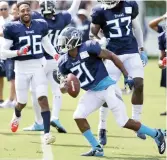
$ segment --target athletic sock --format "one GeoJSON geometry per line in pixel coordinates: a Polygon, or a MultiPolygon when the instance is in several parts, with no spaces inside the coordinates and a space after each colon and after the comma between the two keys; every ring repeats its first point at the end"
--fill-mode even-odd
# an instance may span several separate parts
{"type": "Polygon", "coordinates": [[[35,122],[40,125],[43,125],[43,119],[41,115],[41,107],[39,105],[38,101],[36,97],[36,93],[35,92],[31,92],[32,98],[32,103],[34,111],[35,117],[35,122]]]}
{"type": "Polygon", "coordinates": [[[107,119],[107,115],[108,116],[109,109],[105,107],[101,107],[99,113],[99,117],[100,115],[99,119],[100,117],[98,129],[100,130],[101,129],[106,129],[107,125],[107,121],[106,123],[107,119]]]}
{"type": "Polygon", "coordinates": [[[17,118],[21,117],[21,111],[19,111],[15,106],[15,113],[16,117],[19,117],[17,118]]]}
{"type": "Polygon", "coordinates": [[[90,129],[86,131],[83,133],[83,135],[88,141],[92,147],[94,149],[95,149],[99,146],[100,146],[98,142],[95,138],[90,129]]]}
{"type": "Polygon", "coordinates": [[[150,128],[144,125],[141,125],[141,126],[137,133],[145,134],[152,137],[153,138],[155,138],[157,135],[157,130],[155,129],[150,128]]]}
{"type": "Polygon", "coordinates": [[[45,134],[50,132],[50,111],[44,111],[46,112],[41,112],[42,117],[43,117],[44,131],[45,134]]]}
{"type": "Polygon", "coordinates": [[[132,105],[132,119],[139,121],[141,121],[141,117],[143,105],[132,105]]]}
{"type": "Polygon", "coordinates": [[[59,118],[59,114],[61,109],[62,103],[62,97],[61,96],[57,96],[53,95],[53,102],[52,107],[53,107],[52,111],[52,115],[51,120],[58,120],[59,118]]]}

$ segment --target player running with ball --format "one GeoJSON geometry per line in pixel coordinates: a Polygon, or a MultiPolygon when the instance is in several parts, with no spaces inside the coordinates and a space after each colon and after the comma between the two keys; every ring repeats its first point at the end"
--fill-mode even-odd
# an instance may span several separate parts
{"type": "MultiPolygon", "coordinates": [[[[119,126],[125,128],[130,129],[138,133],[142,134],[146,134],[154,139],[158,147],[160,155],[164,153],[166,148],[166,144],[164,136],[160,129],[153,129],[146,126],[137,121],[128,118],[126,111],[126,108],[120,96],[115,92],[116,88],[116,82],[109,75],[103,62],[103,59],[107,59],[111,61],[120,69],[124,76],[124,82],[130,86],[131,88],[134,84],[134,80],[129,77],[128,73],[123,64],[117,56],[113,53],[107,50],[101,49],[99,43],[95,41],[87,41],[84,43],[82,43],[82,33],[78,30],[72,27],[66,27],[61,33],[58,39],[58,44],[63,52],[67,52],[61,56],[58,62],[59,72],[64,76],[70,73],[74,74],[78,78],[80,82],[81,88],[86,91],[79,101],[77,108],[73,116],[80,131],[90,144],[92,148],[88,153],[82,154],[82,156],[103,156],[104,154],[103,150],[98,142],[93,135],[90,129],[89,123],[86,119],[89,115],[101,107],[106,102],[108,106],[112,112],[119,126]]],[[[61,89],[65,91],[67,90],[68,86],[65,78],[61,89]]]]}

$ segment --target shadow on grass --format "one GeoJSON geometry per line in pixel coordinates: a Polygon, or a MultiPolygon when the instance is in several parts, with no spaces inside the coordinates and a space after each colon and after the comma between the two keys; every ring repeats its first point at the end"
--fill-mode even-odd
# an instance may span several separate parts
{"type": "MultiPolygon", "coordinates": [[[[136,137],[135,136],[131,137],[133,136],[121,136],[117,135],[119,136],[115,135],[108,135],[107,133],[107,137],[114,138],[125,138],[132,139],[136,139],[136,137]]],[[[69,132],[66,134],[69,135],[67,134],[71,135],[83,135],[81,133],[69,132]]],[[[99,136],[96,134],[94,134],[94,136],[99,136]]]]}
{"type": "MultiPolygon", "coordinates": [[[[71,144],[59,144],[55,143],[57,144],[52,144],[52,146],[53,146],[57,147],[55,146],[62,147],[75,148],[87,148],[91,149],[91,147],[87,145],[83,145],[71,144]]],[[[105,148],[114,149],[116,150],[125,149],[123,148],[111,146],[106,146],[105,148]]]]}
{"type": "MultiPolygon", "coordinates": [[[[116,154],[111,156],[98,157],[98,159],[109,160],[109,159],[114,160],[165,160],[166,157],[164,155],[160,156],[154,155],[156,156],[146,155],[142,155],[142,152],[141,155],[123,154],[118,154],[120,155],[116,154]]],[[[85,145],[81,145],[67,144],[54,144],[51,146],[59,147],[63,147],[78,148],[89,148],[90,150],[90,146],[85,145]]],[[[107,148],[109,148],[114,150],[118,150],[123,149],[125,148],[120,148],[112,146],[113,147],[109,146],[104,147],[107,148]]]]}
{"type": "Polygon", "coordinates": [[[30,132],[18,133],[14,133],[10,132],[12,133],[8,132],[0,132],[0,135],[9,136],[13,136],[22,135],[27,136],[25,135],[32,136],[40,136],[40,132],[37,132],[33,133],[35,132],[30,132]],[[39,134],[38,135],[38,133],[39,133],[39,134]]]}
{"type": "Polygon", "coordinates": [[[124,154],[119,154],[120,156],[115,155],[111,156],[105,156],[101,159],[105,159],[120,160],[164,160],[167,158],[164,156],[157,156],[145,155],[141,156],[143,155],[138,155],[124,154]]]}

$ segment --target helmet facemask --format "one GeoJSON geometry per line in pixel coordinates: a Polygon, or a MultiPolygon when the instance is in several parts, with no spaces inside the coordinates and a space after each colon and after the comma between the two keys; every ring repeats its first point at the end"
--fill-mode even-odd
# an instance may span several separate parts
{"type": "Polygon", "coordinates": [[[107,9],[112,9],[116,7],[119,3],[121,0],[99,0],[97,1],[102,3],[102,7],[106,10],[107,9]]]}
{"type": "Polygon", "coordinates": [[[43,16],[50,15],[52,14],[53,15],[57,14],[56,13],[56,2],[51,0],[52,1],[45,0],[40,3],[41,12],[43,16]]]}
{"type": "Polygon", "coordinates": [[[75,29],[75,30],[70,33],[67,33],[67,35],[64,31],[64,34],[62,30],[62,32],[59,36],[58,38],[57,45],[58,51],[61,53],[66,53],[71,50],[74,49],[82,44],[82,33],[79,31],[75,29]]]}

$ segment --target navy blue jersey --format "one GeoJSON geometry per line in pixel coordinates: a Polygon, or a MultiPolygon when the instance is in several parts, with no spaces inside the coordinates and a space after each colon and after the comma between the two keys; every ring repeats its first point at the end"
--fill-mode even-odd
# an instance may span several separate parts
{"type": "Polygon", "coordinates": [[[160,34],[158,38],[159,48],[159,50],[166,50],[166,32],[164,32],[160,34]]]}
{"type": "Polygon", "coordinates": [[[33,11],[32,13],[32,17],[31,15],[32,19],[43,19],[43,17],[39,12],[35,11],[33,11]]]}
{"type": "MultiPolygon", "coordinates": [[[[48,23],[48,27],[49,31],[48,35],[51,40],[52,45],[54,46],[57,51],[57,49],[56,44],[58,36],[63,29],[69,24],[71,23],[71,14],[69,12],[65,11],[61,12],[57,14],[51,19],[49,19],[45,18],[38,13],[34,13],[34,16],[33,14],[32,18],[37,19],[42,18],[48,23]]],[[[51,57],[44,49],[45,58],[48,59],[53,59],[52,55],[51,57]]]]}
{"type": "MultiPolygon", "coordinates": [[[[64,12],[61,12],[55,15],[56,16],[52,18],[54,19],[46,19],[45,17],[46,22],[48,23],[49,33],[48,35],[51,40],[52,45],[54,46],[57,51],[57,49],[56,44],[58,36],[63,29],[69,24],[71,23],[71,14],[70,14],[66,11],[62,11],[64,12]]],[[[53,59],[53,57],[52,57],[48,54],[45,51],[45,55],[46,59],[53,59]]]]}
{"type": "Polygon", "coordinates": [[[105,10],[105,9],[101,7],[97,7],[93,9],[92,14],[92,23],[95,24],[100,25],[100,26],[103,31],[105,37],[109,39],[109,42],[106,48],[118,55],[125,54],[137,53],[138,51],[138,45],[136,39],[133,34],[132,27],[132,20],[136,18],[138,14],[138,6],[136,2],[134,1],[128,1],[124,0],[126,1],[121,1],[119,5],[122,6],[118,9],[114,8],[105,10]]]}
{"type": "Polygon", "coordinates": [[[41,41],[43,37],[45,37],[48,33],[48,27],[47,22],[41,19],[36,19],[38,20],[33,20],[31,21],[31,25],[30,27],[26,27],[24,24],[19,21],[12,22],[8,23],[4,26],[3,34],[5,39],[8,39],[13,41],[13,45],[12,50],[18,50],[22,47],[26,46],[30,46],[30,50],[27,55],[25,55],[19,56],[14,58],[14,60],[18,60],[23,61],[21,60],[38,59],[42,57],[43,57],[44,53],[42,47],[41,41]]]}
{"type": "Polygon", "coordinates": [[[100,45],[95,41],[88,41],[84,43],[79,47],[78,48],[78,53],[76,58],[75,59],[71,57],[68,53],[61,56],[58,62],[58,64],[59,70],[61,74],[66,75],[70,73],[73,73],[80,81],[81,88],[85,90],[92,90],[97,91],[106,89],[109,86],[116,83],[116,82],[112,80],[109,76],[107,71],[101,58],[98,57],[101,51],[100,45]]]}

